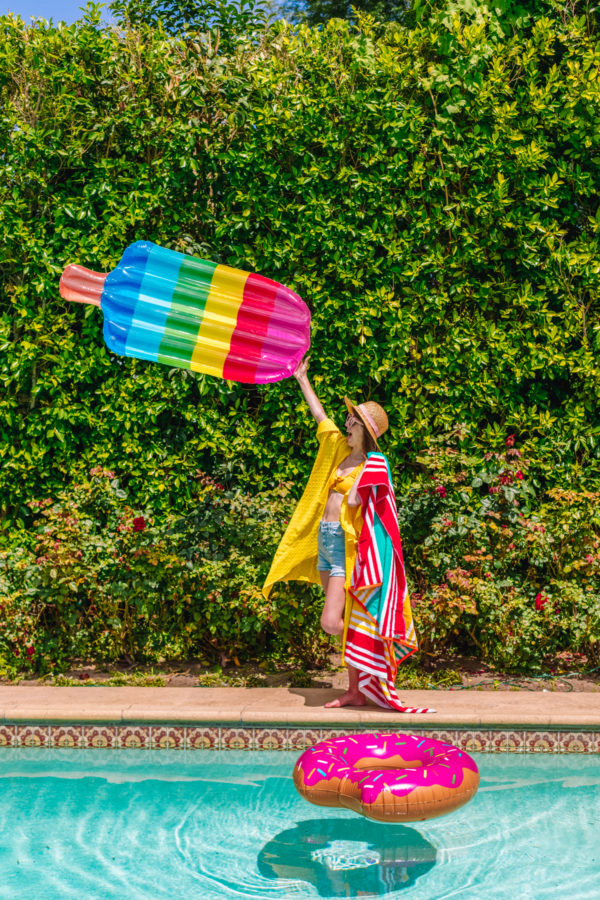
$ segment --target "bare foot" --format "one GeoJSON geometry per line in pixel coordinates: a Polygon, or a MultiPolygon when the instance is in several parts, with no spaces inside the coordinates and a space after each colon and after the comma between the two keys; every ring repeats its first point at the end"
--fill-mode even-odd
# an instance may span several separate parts
{"type": "Polygon", "coordinates": [[[337,708],[347,706],[363,706],[366,702],[365,696],[359,691],[351,692],[353,691],[348,691],[341,696],[325,704],[324,703],[325,708],[337,708]]]}

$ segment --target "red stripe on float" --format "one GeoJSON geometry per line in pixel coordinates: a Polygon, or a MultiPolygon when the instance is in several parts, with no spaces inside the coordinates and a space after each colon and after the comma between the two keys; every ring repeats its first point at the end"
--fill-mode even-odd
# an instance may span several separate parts
{"type": "Polygon", "coordinates": [[[250,274],[245,283],[242,303],[239,309],[235,328],[232,334],[229,351],[224,363],[223,378],[246,383],[255,383],[257,369],[279,286],[276,282],[256,274],[250,274]]]}

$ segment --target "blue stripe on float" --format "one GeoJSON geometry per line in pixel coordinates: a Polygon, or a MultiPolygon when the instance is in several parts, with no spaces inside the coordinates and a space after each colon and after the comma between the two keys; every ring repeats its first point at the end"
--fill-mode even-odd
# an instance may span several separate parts
{"type": "Polygon", "coordinates": [[[146,264],[133,314],[126,345],[126,355],[154,361],[158,361],[159,348],[163,337],[166,323],[171,307],[171,302],[183,256],[182,254],[148,243],[146,264]]]}
{"type": "Polygon", "coordinates": [[[145,271],[149,242],[140,241],[131,245],[125,250],[117,267],[109,273],[105,281],[101,302],[101,306],[104,316],[104,325],[103,332],[106,345],[113,352],[120,355],[126,355],[126,343],[138,295],[145,271]]]}

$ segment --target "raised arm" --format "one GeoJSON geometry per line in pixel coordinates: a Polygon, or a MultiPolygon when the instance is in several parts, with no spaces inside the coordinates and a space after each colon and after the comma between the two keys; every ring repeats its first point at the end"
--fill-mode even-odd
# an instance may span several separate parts
{"type": "Polygon", "coordinates": [[[322,405],[310,383],[307,372],[308,364],[308,357],[305,357],[298,365],[294,373],[294,376],[298,382],[308,406],[317,423],[319,423],[328,417],[327,416],[322,405]]]}

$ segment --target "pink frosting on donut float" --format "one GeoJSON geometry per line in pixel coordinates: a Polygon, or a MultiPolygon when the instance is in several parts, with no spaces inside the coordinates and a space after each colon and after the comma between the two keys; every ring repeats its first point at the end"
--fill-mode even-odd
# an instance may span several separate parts
{"type": "Polygon", "coordinates": [[[301,795],[317,805],[345,807],[379,821],[418,821],[444,814],[460,807],[473,797],[479,784],[478,768],[471,756],[452,745],[423,736],[390,733],[341,736],[318,743],[300,756],[294,770],[294,782],[301,795]]]}

